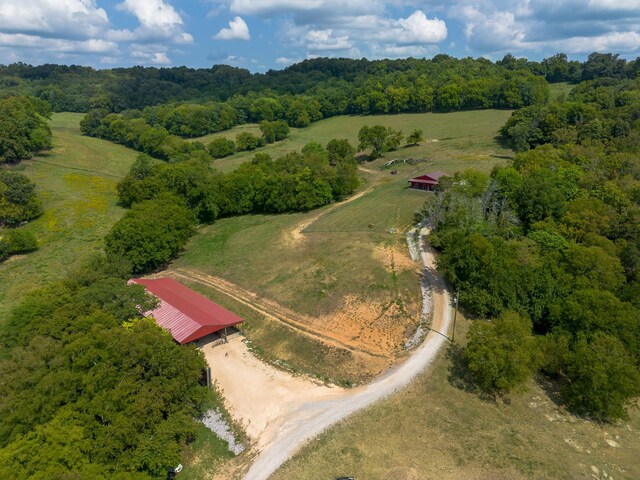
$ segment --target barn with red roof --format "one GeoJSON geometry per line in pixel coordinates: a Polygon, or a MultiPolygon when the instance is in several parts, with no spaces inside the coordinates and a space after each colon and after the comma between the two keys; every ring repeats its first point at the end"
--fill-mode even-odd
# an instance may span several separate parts
{"type": "Polygon", "coordinates": [[[433,172],[428,174],[412,178],[408,180],[409,184],[409,188],[417,190],[429,191],[433,191],[435,187],[439,183],[439,179],[444,176],[449,176],[443,172],[433,172]]]}
{"type": "Polygon", "coordinates": [[[179,344],[184,344],[195,341],[205,336],[242,323],[242,318],[208,299],[175,280],[170,278],[160,278],[156,279],[134,279],[130,281],[144,286],[147,291],[159,299],[160,303],[156,309],[145,312],[145,316],[153,316],[159,325],[168,330],[179,344]]]}

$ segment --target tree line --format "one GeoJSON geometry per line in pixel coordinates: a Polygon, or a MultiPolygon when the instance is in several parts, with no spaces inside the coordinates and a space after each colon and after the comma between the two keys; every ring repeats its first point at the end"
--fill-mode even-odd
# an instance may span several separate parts
{"type": "Polygon", "coordinates": [[[127,112],[120,114],[110,113],[103,109],[89,111],[80,122],[80,129],[83,134],[116,142],[134,149],[156,158],[173,162],[183,161],[193,157],[204,158],[221,158],[239,151],[253,150],[267,144],[282,140],[288,137],[290,130],[286,122],[282,120],[269,121],[263,119],[259,125],[262,135],[257,136],[249,132],[240,132],[234,140],[223,138],[216,138],[206,145],[198,141],[187,141],[172,133],[163,126],[158,124],[151,124],[133,112],[127,112]]]}
{"type": "Polygon", "coordinates": [[[120,113],[111,113],[110,102],[96,102],[81,122],[83,133],[123,143],[161,158],[167,158],[167,153],[152,146],[159,143],[180,144],[177,137],[197,137],[226,130],[240,124],[281,121],[292,127],[301,128],[323,118],[347,114],[373,114],[462,110],[484,108],[512,108],[545,103],[549,96],[548,84],[543,79],[532,74],[504,69],[499,75],[495,71],[478,69],[477,76],[472,78],[443,76],[440,82],[427,77],[421,77],[416,72],[392,74],[387,78],[367,78],[359,88],[345,88],[319,89],[310,94],[300,95],[280,94],[270,91],[233,96],[222,102],[168,104],[125,110],[120,113]]]}
{"type": "MultiPolygon", "coordinates": [[[[262,96],[268,91],[281,95],[309,95],[321,103],[324,117],[338,114],[334,110],[344,110],[344,103],[353,97],[358,113],[364,113],[363,107],[387,110],[392,113],[404,103],[407,91],[413,98],[424,97],[434,101],[434,110],[449,107],[447,98],[451,91],[463,87],[467,105],[471,106],[487,101],[476,97],[487,88],[487,72],[501,76],[515,71],[534,75],[552,82],[578,82],[602,77],[635,78],[640,68],[639,60],[627,61],[614,54],[594,52],[583,62],[569,60],[565,54],[560,53],[536,62],[508,54],[496,63],[482,58],[455,58],[442,54],[429,59],[368,60],[364,59],[328,58],[309,59],[284,69],[252,74],[248,70],[224,65],[215,65],[207,69],[139,67],[97,70],[89,67],[48,64],[35,66],[17,63],[0,67],[0,91],[16,95],[33,95],[50,103],[55,111],[87,112],[90,108],[104,108],[116,112],[172,102],[191,102],[224,101],[234,96],[255,92],[262,96]],[[448,78],[465,79],[455,83],[438,94],[440,87],[444,87],[448,78]],[[366,90],[377,91],[370,102],[366,90]]],[[[503,102],[510,102],[511,88],[506,84],[503,89],[495,90],[491,94],[502,91],[503,102]]],[[[491,80],[490,87],[499,86],[491,80]]],[[[413,101],[418,108],[425,107],[413,101]]]]}
{"type": "Polygon", "coordinates": [[[586,81],[573,88],[568,97],[557,100],[545,105],[528,106],[515,112],[500,131],[500,141],[517,151],[523,151],[544,144],[562,145],[567,144],[589,144],[593,142],[602,142],[606,144],[616,144],[618,150],[631,150],[637,141],[637,121],[640,116],[640,79],[620,80],[608,78],[586,81]]]}
{"type": "Polygon", "coordinates": [[[137,158],[128,175],[117,185],[120,202],[131,209],[115,224],[105,240],[107,252],[127,258],[136,273],[151,271],[166,263],[183,248],[197,223],[210,223],[221,217],[254,213],[279,213],[311,210],[352,193],[358,186],[357,166],[353,147],[345,140],[331,140],[325,147],[315,142],[307,144],[300,153],[290,153],[274,160],[268,154],[257,154],[252,161],[244,163],[232,172],[222,173],[215,170],[208,161],[197,158],[178,163],[156,164],[147,156],[142,155],[137,158]]]}
{"type": "Polygon", "coordinates": [[[42,214],[43,210],[42,203],[35,193],[35,184],[22,173],[5,170],[0,170],[0,262],[14,254],[27,253],[37,249],[37,240],[33,234],[21,228],[15,228],[20,225],[36,218],[42,214]]]}
{"type": "MultiPolygon", "coordinates": [[[[579,137],[566,137],[562,121],[548,131],[550,139],[564,138],[561,142],[545,143],[519,153],[508,165],[495,168],[489,177],[476,171],[466,171],[441,181],[441,190],[422,212],[434,226],[432,244],[441,251],[437,265],[459,292],[460,304],[470,313],[485,319],[473,322],[465,355],[469,369],[480,385],[489,390],[505,391],[520,387],[536,371],[560,380],[564,402],[573,411],[606,420],[625,416],[625,407],[640,394],[640,170],[637,120],[623,135],[579,137]]],[[[578,87],[572,95],[576,111],[598,111],[593,81],[578,87]]],[[[628,103],[618,102],[619,118],[626,118],[628,103]]],[[[637,89],[624,90],[633,98],[637,89]]],[[[513,118],[523,118],[517,111],[513,118]]]]}
{"type": "Polygon", "coordinates": [[[43,211],[42,203],[35,193],[36,186],[26,175],[6,169],[5,165],[14,164],[31,157],[38,152],[51,147],[51,132],[47,122],[51,113],[50,106],[44,101],[34,98],[12,96],[0,99],[0,262],[14,254],[25,253],[37,249],[37,241],[32,233],[17,227],[40,216],[43,211]]]}

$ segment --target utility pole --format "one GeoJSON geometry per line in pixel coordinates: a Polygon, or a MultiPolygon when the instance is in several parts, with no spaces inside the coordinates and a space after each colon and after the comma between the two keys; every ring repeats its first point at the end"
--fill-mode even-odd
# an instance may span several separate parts
{"type": "Polygon", "coordinates": [[[457,316],[458,306],[459,290],[457,290],[456,293],[454,300],[455,311],[454,312],[453,329],[452,331],[451,342],[454,343],[455,333],[455,329],[457,316]]]}

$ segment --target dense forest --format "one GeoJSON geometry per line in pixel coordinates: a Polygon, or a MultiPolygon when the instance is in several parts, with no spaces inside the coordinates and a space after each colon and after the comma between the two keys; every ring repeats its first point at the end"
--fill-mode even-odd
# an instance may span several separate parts
{"type": "MultiPolygon", "coordinates": [[[[267,128],[260,139],[244,131],[235,139],[233,151],[228,143],[221,156],[234,151],[251,150],[263,144],[286,137],[276,134],[283,126],[300,128],[308,126],[312,122],[337,115],[443,111],[486,108],[514,108],[545,104],[550,96],[546,80],[525,69],[512,69],[484,60],[457,60],[448,58],[437,62],[430,60],[413,61],[411,69],[389,68],[360,77],[345,74],[350,80],[339,77],[339,84],[320,88],[317,83],[303,94],[279,93],[271,89],[232,95],[225,100],[194,103],[170,103],[149,105],[142,108],[118,109],[105,95],[92,100],[90,109],[81,123],[82,133],[118,142],[162,160],[181,161],[199,151],[206,153],[207,147],[197,142],[186,142],[182,138],[200,136],[229,129],[248,122],[258,123],[267,128]]],[[[323,62],[318,62],[319,67],[326,68],[323,62]]],[[[216,145],[208,151],[217,150],[216,145]]]]}
{"type": "MultiPolygon", "coordinates": [[[[484,59],[458,59],[442,54],[429,59],[365,60],[319,58],[304,61],[279,71],[271,70],[262,74],[224,65],[216,65],[209,69],[136,67],[98,70],[89,67],[57,65],[32,66],[20,63],[0,67],[0,93],[30,94],[49,102],[55,111],[85,112],[92,108],[103,108],[115,112],[174,102],[196,101],[200,103],[211,101],[223,102],[236,95],[242,96],[252,92],[263,93],[270,91],[276,95],[307,95],[318,100],[325,110],[323,114],[336,115],[351,98],[361,114],[373,105],[376,111],[393,113],[397,107],[393,100],[398,97],[401,105],[409,92],[427,92],[437,107],[449,108],[448,99],[471,106],[478,95],[490,87],[492,96],[501,93],[495,88],[500,79],[512,80],[530,74],[544,78],[549,82],[578,82],[600,77],[635,78],[640,68],[638,60],[628,62],[614,54],[593,52],[585,62],[570,61],[561,53],[537,62],[508,55],[496,63],[484,59]],[[437,90],[448,85],[439,95],[437,90]],[[456,98],[455,93],[466,93],[456,98]]],[[[507,100],[513,83],[506,82],[503,98],[507,100]]],[[[418,103],[413,108],[425,108],[418,103]]]]}
{"type": "Polygon", "coordinates": [[[637,82],[624,79],[605,79],[582,82],[567,98],[539,108],[528,108],[515,112],[502,130],[502,139],[521,151],[508,165],[495,168],[490,177],[474,171],[462,172],[442,182],[443,187],[423,213],[434,227],[432,242],[441,252],[437,265],[459,292],[460,304],[470,313],[492,321],[479,320],[473,324],[466,353],[469,369],[485,389],[503,391],[518,387],[537,370],[559,380],[565,402],[573,410],[602,420],[624,416],[626,404],[640,394],[640,89],[637,82]]]}
{"type": "Polygon", "coordinates": [[[142,286],[126,284],[129,273],[126,261],[99,256],[79,268],[63,282],[55,283],[33,293],[15,310],[2,329],[0,357],[0,474],[2,478],[158,479],[166,477],[167,468],[179,464],[183,446],[194,438],[197,419],[208,400],[208,390],[199,384],[205,363],[202,353],[193,346],[178,346],[168,332],[159,327],[153,319],[142,318],[140,311],[152,307],[155,301],[146,294],[142,286]]]}
{"type": "Polygon", "coordinates": [[[51,133],[48,123],[51,112],[51,106],[46,102],[33,97],[15,96],[11,96],[4,98],[0,98],[0,163],[15,163],[30,158],[37,152],[51,147],[51,133]]]}

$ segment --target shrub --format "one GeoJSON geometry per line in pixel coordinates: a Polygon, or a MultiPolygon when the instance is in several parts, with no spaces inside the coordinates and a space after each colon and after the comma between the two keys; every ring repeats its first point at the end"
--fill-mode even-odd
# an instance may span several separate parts
{"type": "Polygon", "coordinates": [[[236,145],[234,141],[223,137],[212,140],[208,145],[207,148],[210,155],[215,158],[222,158],[234,154],[236,150],[236,145]]]}
{"type": "Polygon", "coordinates": [[[237,135],[236,140],[236,146],[238,151],[242,151],[253,150],[258,147],[261,143],[261,139],[254,135],[249,132],[242,132],[237,135]]]}

